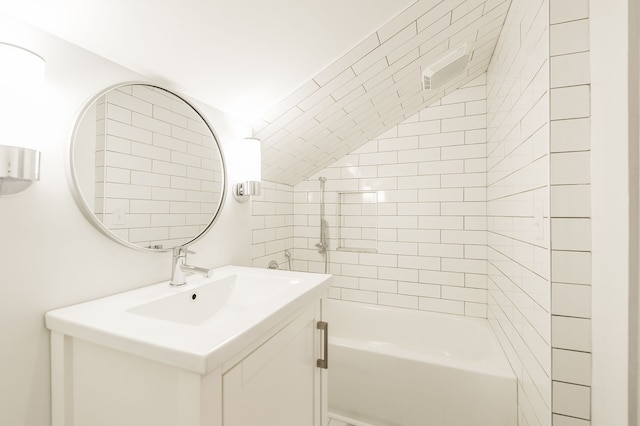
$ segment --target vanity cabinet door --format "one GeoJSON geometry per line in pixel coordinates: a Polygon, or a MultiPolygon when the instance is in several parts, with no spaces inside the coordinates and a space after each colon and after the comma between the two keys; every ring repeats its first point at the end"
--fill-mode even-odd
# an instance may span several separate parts
{"type": "Polygon", "coordinates": [[[223,426],[320,426],[322,415],[322,374],[316,363],[319,353],[320,336],[315,324],[319,318],[320,302],[310,306],[299,316],[223,375],[223,426]]]}

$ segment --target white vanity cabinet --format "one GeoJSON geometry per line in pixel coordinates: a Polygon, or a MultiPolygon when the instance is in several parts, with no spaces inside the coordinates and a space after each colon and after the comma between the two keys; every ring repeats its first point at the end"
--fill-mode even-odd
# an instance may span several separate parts
{"type": "Polygon", "coordinates": [[[324,337],[316,325],[321,317],[321,300],[302,309],[274,327],[265,335],[225,362],[214,371],[203,375],[53,332],[52,336],[53,402],[53,426],[288,426],[323,426],[327,425],[326,406],[326,370],[316,367],[316,361],[323,356],[322,349],[324,337]]]}
{"type": "Polygon", "coordinates": [[[327,426],[326,369],[316,366],[326,359],[326,331],[319,329],[330,276],[317,274],[260,272],[258,277],[250,268],[224,267],[206,282],[174,290],[165,283],[49,312],[46,316],[47,326],[51,331],[52,395],[52,426],[327,426]],[[221,293],[211,293],[211,288],[221,288],[233,279],[226,302],[208,305],[221,293]],[[214,311],[210,319],[194,324],[192,315],[182,315],[182,311],[214,311]],[[177,309],[167,314],[167,306],[177,309]]]}
{"type": "Polygon", "coordinates": [[[318,316],[308,309],[250,354],[243,354],[228,363],[229,369],[223,372],[222,381],[223,418],[221,423],[225,426],[268,425],[317,426],[327,424],[322,422],[322,405],[323,401],[322,382],[322,370],[315,366],[319,356],[318,331],[316,325],[318,316]]]}

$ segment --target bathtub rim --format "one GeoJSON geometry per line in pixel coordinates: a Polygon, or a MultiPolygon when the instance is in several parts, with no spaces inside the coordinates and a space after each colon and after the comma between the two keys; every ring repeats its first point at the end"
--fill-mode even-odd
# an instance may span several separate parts
{"type": "Polygon", "coordinates": [[[328,417],[332,420],[336,420],[349,425],[354,426],[376,426],[369,423],[367,423],[357,419],[340,414],[329,411],[328,413],[328,417]]]}

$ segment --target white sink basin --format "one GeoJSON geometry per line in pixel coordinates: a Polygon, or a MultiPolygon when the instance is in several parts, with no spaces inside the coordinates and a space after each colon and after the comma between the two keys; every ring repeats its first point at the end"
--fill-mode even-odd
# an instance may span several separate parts
{"type": "Polygon", "coordinates": [[[214,269],[211,277],[188,276],[185,286],[173,287],[167,282],[160,283],[112,296],[48,312],[45,317],[47,327],[54,332],[88,341],[206,375],[216,368],[228,357],[233,355],[309,303],[324,296],[330,280],[330,275],[283,271],[231,266],[214,269]]]}
{"type": "Polygon", "coordinates": [[[248,310],[270,298],[277,297],[283,291],[300,282],[300,280],[284,279],[280,276],[271,276],[259,277],[240,273],[229,276],[202,284],[194,288],[187,288],[176,294],[171,295],[130,308],[128,312],[167,321],[193,325],[198,325],[210,319],[222,309],[248,310]]]}

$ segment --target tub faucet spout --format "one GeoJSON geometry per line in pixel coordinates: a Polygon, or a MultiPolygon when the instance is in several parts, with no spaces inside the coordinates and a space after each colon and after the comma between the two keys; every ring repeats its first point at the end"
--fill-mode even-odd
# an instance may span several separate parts
{"type": "Polygon", "coordinates": [[[212,269],[202,268],[186,264],[186,258],[188,253],[195,253],[189,250],[184,246],[178,246],[173,249],[172,268],[172,277],[170,283],[171,286],[180,286],[186,284],[186,275],[197,273],[206,277],[210,277],[212,273],[212,269]]]}

